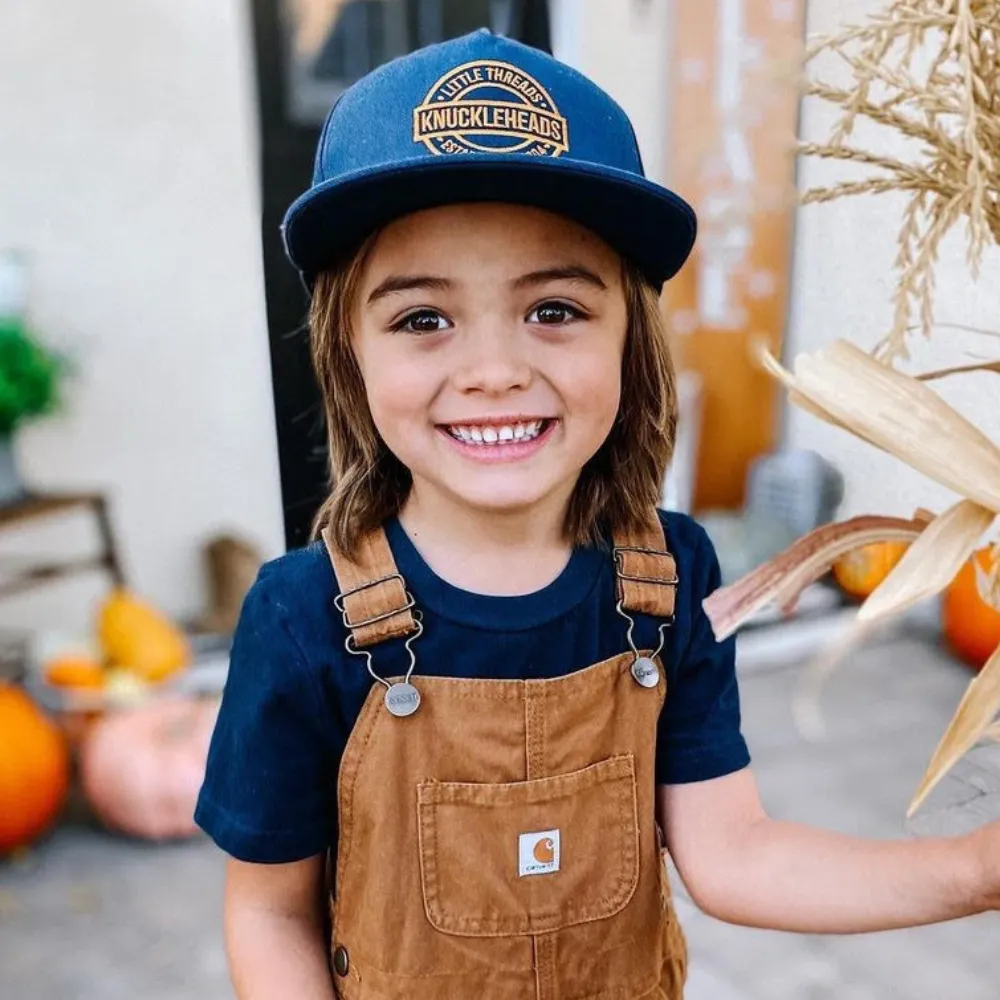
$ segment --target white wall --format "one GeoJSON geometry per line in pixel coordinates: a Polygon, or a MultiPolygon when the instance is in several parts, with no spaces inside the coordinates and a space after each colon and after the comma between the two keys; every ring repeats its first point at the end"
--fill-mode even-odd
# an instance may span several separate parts
{"type": "Polygon", "coordinates": [[[667,57],[670,41],[671,5],[669,0],[551,0],[554,55],[589,76],[621,105],[632,120],[647,176],[662,182],[666,169],[670,61],[667,57]]]}
{"type": "MultiPolygon", "coordinates": [[[[203,602],[199,547],[214,530],[235,530],[258,544],[267,558],[281,552],[283,541],[260,260],[255,95],[246,8],[244,0],[106,0],[81,4],[47,0],[5,0],[0,22],[0,246],[19,246],[33,258],[32,311],[35,326],[48,341],[75,354],[79,366],[62,416],[26,430],[18,444],[25,477],[36,487],[107,489],[132,585],[173,615],[196,614],[203,602]]],[[[0,624],[80,627],[104,588],[99,577],[0,603],[0,624]]],[[[87,544],[85,524],[69,521],[42,531],[0,535],[1,551],[87,544]]]]}
{"type": "MultiPolygon", "coordinates": [[[[902,202],[893,196],[879,195],[801,207],[798,212],[791,313],[786,352],[789,362],[796,353],[812,351],[840,336],[867,348],[874,346],[892,322],[893,261],[902,202]]],[[[940,509],[954,499],[952,494],[895,460],[795,409],[788,411],[787,442],[790,446],[815,448],[835,462],[846,476],[845,515],[861,512],[910,513],[917,505],[940,509]]],[[[979,283],[973,283],[965,263],[965,231],[960,225],[943,246],[937,273],[937,319],[1000,330],[1000,252],[993,248],[985,260],[979,283]]],[[[1000,408],[995,404],[999,387],[996,375],[978,374],[939,382],[943,396],[1000,442],[1000,408]]],[[[929,344],[916,344],[912,371],[968,362],[968,351],[987,357],[1000,357],[1000,341],[940,329],[929,344]]],[[[829,33],[883,7],[881,0],[809,0],[808,25],[810,33],[829,33]]],[[[828,135],[833,121],[829,104],[810,99],[803,104],[802,138],[820,140],[828,135]]],[[[845,168],[808,158],[800,162],[800,189],[846,177],[845,168]]],[[[859,131],[859,141],[875,142],[890,155],[913,156],[890,132],[882,129],[859,131]]],[[[836,80],[834,63],[824,63],[827,78],[836,80]]]]}

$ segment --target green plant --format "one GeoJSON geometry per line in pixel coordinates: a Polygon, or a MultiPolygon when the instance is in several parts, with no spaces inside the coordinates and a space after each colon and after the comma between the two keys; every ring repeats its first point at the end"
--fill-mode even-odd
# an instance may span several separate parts
{"type": "Polygon", "coordinates": [[[65,368],[62,359],[39,343],[18,318],[0,318],[0,437],[9,437],[25,421],[52,413],[60,403],[59,386],[65,368]]]}

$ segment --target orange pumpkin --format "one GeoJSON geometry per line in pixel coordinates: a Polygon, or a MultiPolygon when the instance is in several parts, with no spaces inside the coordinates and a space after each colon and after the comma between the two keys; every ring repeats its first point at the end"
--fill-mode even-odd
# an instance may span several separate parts
{"type": "Polygon", "coordinates": [[[90,807],[106,827],[140,838],[159,840],[194,836],[198,831],[192,817],[204,775],[210,739],[218,707],[217,702],[175,696],[132,709],[109,713],[94,724],[85,737],[80,754],[81,782],[90,807]]]}
{"type": "Polygon", "coordinates": [[[888,575],[902,557],[909,546],[909,542],[886,541],[873,543],[848,552],[837,560],[832,567],[833,576],[843,591],[852,597],[863,600],[867,598],[888,575]]]}
{"type": "Polygon", "coordinates": [[[942,603],[942,628],[948,646],[964,661],[977,669],[982,667],[1000,643],[1000,611],[985,600],[981,591],[979,578],[989,574],[993,565],[991,551],[988,547],[978,551],[965,564],[944,592],[942,603]]]}
{"type": "Polygon", "coordinates": [[[65,801],[69,785],[69,754],[61,732],[20,688],[0,683],[0,856],[27,846],[43,833],[57,817],[65,801]]]}

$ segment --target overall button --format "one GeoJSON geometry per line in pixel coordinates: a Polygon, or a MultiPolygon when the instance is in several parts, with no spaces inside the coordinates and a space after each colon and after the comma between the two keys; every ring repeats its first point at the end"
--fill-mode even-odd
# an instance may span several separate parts
{"type": "Polygon", "coordinates": [[[345,977],[349,969],[349,957],[347,949],[343,946],[338,946],[335,950],[333,956],[333,964],[336,974],[341,977],[345,977]]]}
{"type": "Polygon", "coordinates": [[[420,695],[418,689],[408,682],[393,683],[386,692],[384,699],[387,708],[392,715],[400,718],[412,715],[420,706],[420,695]]]}
{"type": "Polygon", "coordinates": [[[653,688],[657,686],[659,679],[659,671],[654,661],[647,657],[637,657],[634,662],[631,669],[632,674],[637,683],[645,688],[653,688]]]}

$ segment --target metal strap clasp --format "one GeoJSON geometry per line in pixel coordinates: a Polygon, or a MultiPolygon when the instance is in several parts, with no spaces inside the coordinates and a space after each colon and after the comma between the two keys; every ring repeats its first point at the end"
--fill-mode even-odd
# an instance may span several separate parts
{"type": "Polygon", "coordinates": [[[415,605],[415,600],[410,592],[406,588],[402,575],[397,572],[374,580],[367,581],[354,588],[335,595],[333,603],[341,615],[345,627],[350,630],[363,628],[394,617],[412,609],[415,605]],[[346,599],[354,595],[397,579],[403,589],[404,599],[403,604],[388,611],[359,621],[351,621],[346,605],[346,599]]]}

